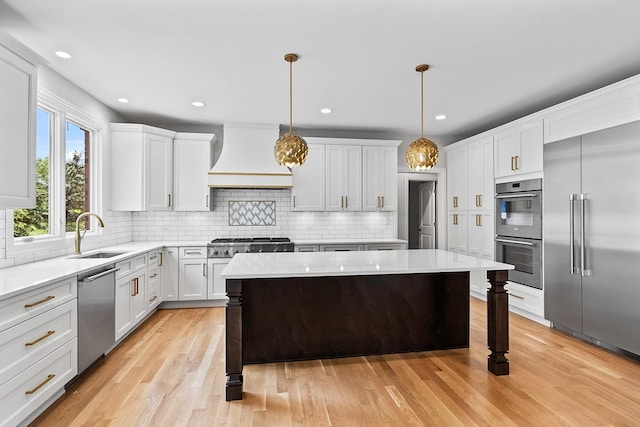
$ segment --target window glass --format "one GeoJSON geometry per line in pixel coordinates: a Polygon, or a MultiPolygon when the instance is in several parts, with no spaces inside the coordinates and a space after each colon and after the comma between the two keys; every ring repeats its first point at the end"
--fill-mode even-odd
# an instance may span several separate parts
{"type": "Polygon", "coordinates": [[[51,157],[53,118],[53,114],[38,107],[36,117],[36,207],[33,209],[18,209],[14,210],[14,237],[21,237],[39,236],[51,234],[50,228],[51,172],[51,168],[50,161],[51,157]]]}
{"type": "MultiPolygon", "coordinates": [[[[65,169],[66,225],[65,229],[67,232],[75,230],[75,222],[77,218],[82,212],[90,211],[90,178],[90,132],[71,122],[67,121],[65,127],[65,169]]],[[[80,229],[90,230],[90,217],[84,217],[80,225],[80,229]]]]}

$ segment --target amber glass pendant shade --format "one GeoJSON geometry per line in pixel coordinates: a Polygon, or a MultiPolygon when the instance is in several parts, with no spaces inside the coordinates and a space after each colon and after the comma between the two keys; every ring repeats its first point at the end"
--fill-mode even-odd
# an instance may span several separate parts
{"type": "Polygon", "coordinates": [[[290,103],[289,116],[290,128],[288,132],[280,137],[276,142],[274,149],[275,159],[279,164],[290,168],[302,165],[306,160],[308,153],[308,147],[306,141],[301,137],[292,132],[292,63],[298,60],[297,54],[289,53],[284,56],[285,61],[289,62],[290,68],[290,103]]]}
{"type": "Polygon", "coordinates": [[[432,169],[437,164],[438,158],[438,147],[434,142],[424,137],[424,72],[428,70],[429,66],[425,64],[421,64],[416,67],[416,71],[421,73],[421,137],[412,142],[408,147],[405,154],[407,164],[412,170],[421,171],[432,169]]]}

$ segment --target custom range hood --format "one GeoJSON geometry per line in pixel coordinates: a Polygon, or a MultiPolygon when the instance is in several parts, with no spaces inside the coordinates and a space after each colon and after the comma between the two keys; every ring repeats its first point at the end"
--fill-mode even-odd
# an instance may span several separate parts
{"type": "Polygon", "coordinates": [[[208,186],[212,188],[292,188],[292,175],[289,169],[278,164],[274,158],[274,145],[279,136],[279,125],[270,125],[224,124],[223,147],[218,160],[209,172],[208,186]]]}

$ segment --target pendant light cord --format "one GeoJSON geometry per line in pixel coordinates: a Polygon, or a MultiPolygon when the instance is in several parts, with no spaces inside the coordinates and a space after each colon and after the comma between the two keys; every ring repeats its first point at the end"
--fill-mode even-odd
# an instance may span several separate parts
{"type": "Polygon", "coordinates": [[[424,71],[421,71],[421,138],[424,138],[424,77],[424,71]]]}
{"type": "Polygon", "coordinates": [[[293,133],[292,130],[292,62],[289,62],[290,66],[290,100],[289,98],[290,104],[290,112],[289,116],[290,120],[290,132],[288,133],[293,133]]]}

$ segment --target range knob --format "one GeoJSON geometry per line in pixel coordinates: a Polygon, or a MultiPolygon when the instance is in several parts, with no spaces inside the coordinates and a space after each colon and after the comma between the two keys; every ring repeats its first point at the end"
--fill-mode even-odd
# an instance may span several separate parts
{"type": "Polygon", "coordinates": [[[263,248],[259,248],[258,252],[261,253],[263,252],[263,248]]]}
{"type": "Polygon", "coordinates": [[[223,255],[228,256],[229,254],[229,250],[225,250],[223,254],[223,255]]]}
{"type": "Polygon", "coordinates": [[[246,253],[250,253],[250,249],[247,247],[245,250],[246,253]]]}
{"type": "Polygon", "coordinates": [[[218,250],[214,250],[213,253],[214,256],[216,256],[220,253],[219,252],[218,250]]]}

